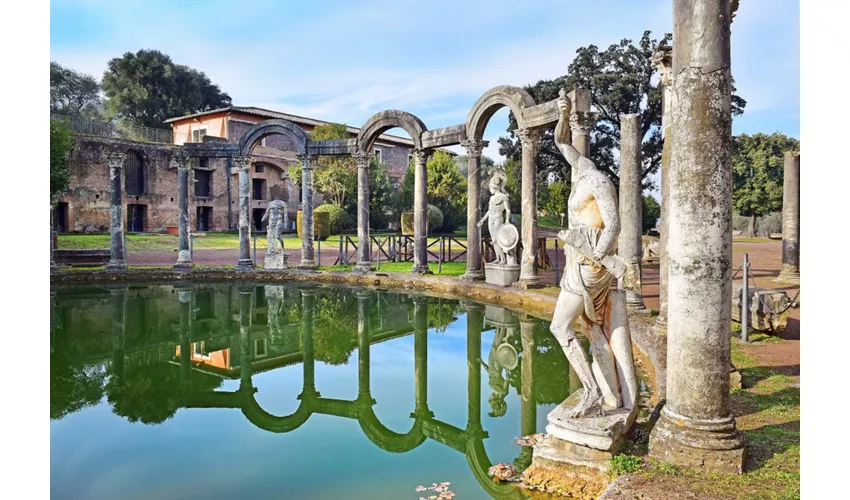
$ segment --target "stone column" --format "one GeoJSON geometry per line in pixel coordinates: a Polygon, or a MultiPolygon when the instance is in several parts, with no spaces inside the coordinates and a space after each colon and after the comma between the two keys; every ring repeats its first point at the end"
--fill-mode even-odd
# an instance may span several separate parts
{"type": "Polygon", "coordinates": [[[177,262],[174,267],[175,270],[189,270],[194,267],[189,248],[190,229],[189,224],[190,219],[189,212],[189,194],[191,162],[189,158],[178,156],[171,158],[171,167],[177,169],[178,211],[179,234],[178,237],[178,257],[177,262]]]}
{"type": "Polygon", "coordinates": [[[481,180],[480,169],[481,156],[484,149],[490,144],[488,140],[465,140],[460,144],[466,149],[468,157],[468,195],[467,218],[467,234],[466,271],[462,278],[471,281],[484,280],[484,274],[482,269],[481,248],[481,230],[476,224],[481,219],[480,200],[480,184],[481,180]]]}
{"type": "Polygon", "coordinates": [[[253,391],[252,379],[251,356],[251,340],[250,336],[252,325],[253,303],[253,287],[249,285],[241,285],[239,288],[239,316],[240,374],[240,390],[253,391]]]}
{"type": "Polygon", "coordinates": [[[435,414],[428,408],[427,397],[427,363],[428,341],[428,316],[427,297],[423,296],[413,296],[414,320],[414,356],[415,362],[414,367],[415,389],[415,408],[413,417],[426,418],[432,418],[435,414]]]}
{"type": "Polygon", "coordinates": [[[416,274],[432,274],[427,265],[427,239],[428,227],[427,204],[427,181],[426,162],[431,150],[422,149],[413,151],[415,161],[414,200],[414,262],[411,273],[416,274]]]}
{"type": "Polygon", "coordinates": [[[314,231],[313,208],[313,191],[311,157],[308,155],[300,155],[299,159],[302,165],[302,220],[301,224],[302,232],[302,252],[301,261],[297,267],[304,269],[316,269],[316,264],[314,254],[314,231]]]}
{"type": "Polygon", "coordinates": [[[784,160],[783,213],[782,238],[782,268],[778,280],[793,283],[799,283],[800,279],[799,248],[800,226],[800,153],[790,151],[785,153],[784,160]]]}
{"type": "Polygon", "coordinates": [[[592,95],[590,91],[586,89],[575,89],[568,94],[571,104],[571,113],[570,118],[571,136],[572,144],[582,156],[589,157],[590,153],[590,133],[594,128],[596,121],[596,113],[591,112],[592,95]]]}
{"type": "Polygon", "coordinates": [[[192,292],[191,288],[178,288],[177,292],[179,304],[180,344],[180,376],[181,384],[185,387],[190,384],[191,372],[191,340],[192,292]]]}
{"type": "Polygon", "coordinates": [[[110,178],[110,259],[106,267],[106,271],[121,272],[126,270],[126,250],[124,246],[123,190],[123,173],[126,157],[125,153],[107,153],[106,160],[108,165],[110,178]]]}
{"type": "Polygon", "coordinates": [[[479,360],[481,356],[481,333],[483,326],[485,307],[477,303],[465,301],[464,308],[467,314],[467,356],[468,378],[468,418],[466,430],[467,436],[472,439],[482,438],[487,435],[481,424],[481,366],[479,360]]]}
{"type": "Polygon", "coordinates": [[[369,320],[369,310],[373,293],[371,290],[362,290],[355,293],[358,303],[358,368],[359,372],[358,381],[358,402],[362,404],[369,405],[375,404],[375,400],[371,397],[370,376],[370,357],[371,335],[369,320]]]}
{"type": "Polygon", "coordinates": [[[522,222],[521,226],[522,254],[520,261],[520,276],[518,285],[523,288],[539,287],[538,266],[537,257],[538,251],[537,228],[537,198],[536,161],[541,133],[539,129],[516,129],[522,145],[522,193],[521,208],[522,222]]]}
{"type": "Polygon", "coordinates": [[[303,400],[309,397],[319,397],[320,395],[315,386],[315,367],[313,346],[314,326],[314,315],[316,296],[315,290],[311,288],[301,289],[302,305],[301,339],[303,354],[303,389],[301,394],[298,399],[303,400]]]}
{"type": "Polygon", "coordinates": [[[730,357],[732,230],[730,8],[728,0],[674,0],[674,39],[677,44],[673,59],[675,105],[672,111],[674,143],[669,173],[669,274],[667,360],[667,400],[650,437],[650,456],[660,461],[703,470],[741,473],[745,450],[744,437],[737,429],[730,405],[729,375],[730,357]]]}
{"type": "MultiPolygon", "coordinates": [[[[660,173],[661,209],[659,247],[659,314],[656,321],[656,329],[660,332],[666,334],[668,285],[668,260],[667,245],[669,234],[668,228],[669,210],[669,182],[670,161],[673,145],[672,126],[672,104],[673,100],[672,73],[672,49],[668,46],[664,46],[653,56],[657,67],[661,74],[660,84],[662,88],[662,128],[663,147],[660,173]]],[[[666,392],[666,387],[659,387],[659,395],[663,399],[666,392]]]]}
{"type": "Polygon", "coordinates": [[[250,219],[249,213],[251,196],[249,172],[252,163],[250,157],[239,157],[234,160],[235,169],[238,171],[239,179],[239,259],[235,269],[238,271],[253,271],[254,265],[251,254],[250,240],[251,236],[250,219]]]}
{"type": "Polygon", "coordinates": [[[642,194],[641,127],[640,114],[620,115],[621,132],[620,149],[620,174],[619,204],[621,227],[618,243],[618,253],[623,258],[636,279],[625,285],[627,307],[630,309],[649,312],[644,305],[641,288],[642,230],[642,194]]]}
{"type": "Polygon", "coordinates": [[[358,259],[356,264],[354,270],[360,272],[368,272],[373,270],[371,263],[371,253],[369,195],[369,163],[371,155],[368,153],[359,151],[354,154],[356,160],[358,176],[357,193],[357,202],[358,206],[357,213],[358,259]]]}

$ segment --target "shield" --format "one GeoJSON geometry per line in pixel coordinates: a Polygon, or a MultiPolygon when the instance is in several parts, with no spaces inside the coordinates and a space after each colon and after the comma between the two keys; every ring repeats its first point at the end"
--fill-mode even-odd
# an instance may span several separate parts
{"type": "Polygon", "coordinates": [[[510,223],[506,223],[499,227],[495,240],[498,245],[506,252],[510,251],[516,247],[519,241],[519,235],[515,226],[510,223]]]}

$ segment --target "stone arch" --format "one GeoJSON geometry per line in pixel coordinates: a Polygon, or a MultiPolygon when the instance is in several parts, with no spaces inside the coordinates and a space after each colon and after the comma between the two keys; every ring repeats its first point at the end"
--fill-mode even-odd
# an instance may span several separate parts
{"type": "Polygon", "coordinates": [[[520,128],[524,127],[523,114],[523,109],[536,105],[533,97],[526,91],[517,87],[504,85],[495,87],[487,91],[478,99],[469,112],[466,123],[467,138],[477,140],[483,139],[484,130],[492,115],[502,107],[507,106],[513,113],[520,128]]]}
{"type": "Polygon", "coordinates": [[[308,420],[313,412],[308,406],[308,401],[303,400],[295,412],[287,416],[276,416],[269,413],[260,406],[253,395],[247,396],[241,407],[242,414],[253,424],[261,429],[274,433],[287,433],[296,430],[308,420]]]}
{"type": "Polygon", "coordinates": [[[416,448],[424,442],[427,437],[422,431],[422,421],[418,418],[415,419],[412,427],[407,433],[403,434],[392,431],[382,424],[374,412],[373,407],[365,407],[360,413],[358,417],[358,421],[363,432],[372,443],[384,450],[393,453],[404,453],[416,448]]]}
{"type": "Polygon", "coordinates": [[[387,130],[397,127],[404,129],[410,136],[414,143],[415,149],[421,149],[421,136],[427,129],[423,122],[417,117],[407,112],[398,110],[387,110],[378,113],[371,117],[362,127],[357,137],[357,150],[364,152],[369,153],[378,137],[387,130]]]}
{"type": "Polygon", "coordinates": [[[255,143],[265,136],[276,134],[284,135],[294,140],[296,147],[296,152],[300,155],[306,153],[306,146],[308,139],[306,133],[298,126],[286,120],[275,119],[273,120],[267,120],[257,123],[248,130],[239,141],[239,150],[240,156],[249,156],[255,143]]]}

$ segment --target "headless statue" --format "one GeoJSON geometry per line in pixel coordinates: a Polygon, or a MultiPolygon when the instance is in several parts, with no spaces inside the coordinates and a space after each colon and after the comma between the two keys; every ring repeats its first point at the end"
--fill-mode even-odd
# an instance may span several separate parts
{"type": "Polygon", "coordinates": [[[488,222],[488,228],[496,256],[495,264],[508,264],[507,259],[506,252],[495,242],[498,231],[501,226],[510,219],[510,209],[509,196],[505,190],[506,178],[502,173],[496,171],[491,178],[489,184],[489,188],[491,195],[487,212],[476,225],[480,228],[486,219],[488,222]]]}
{"type": "Polygon", "coordinates": [[[569,123],[570,103],[562,89],[558,104],[561,115],[555,131],[555,143],[570,165],[572,187],[568,203],[569,230],[559,232],[558,237],[565,242],[564,249],[566,258],[563,277],[560,282],[561,289],[550,328],[580,379],[584,389],[580,402],[568,413],[570,418],[602,416],[605,408],[633,408],[637,398],[637,382],[631,348],[623,291],[610,291],[615,278],[610,269],[602,263],[611,261],[615,252],[620,229],[617,191],[609,178],[571,145],[569,123]],[[578,318],[591,343],[594,361],[591,365],[571,327],[578,318]]]}
{"type": "Polygon", "coordinates": [[[271,254],[275,254],[283,251],[284,214],[287,208],[287,204],[279,199],[276,199],[268,204],[267,209],[261,221],[268,221],[267,226],[267,232],[268,248],[267,253],[271,254]]]}

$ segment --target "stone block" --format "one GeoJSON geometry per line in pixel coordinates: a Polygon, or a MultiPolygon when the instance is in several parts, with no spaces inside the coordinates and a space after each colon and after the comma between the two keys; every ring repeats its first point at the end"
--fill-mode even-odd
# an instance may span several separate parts
{"type": "Polygon", "coordinates": [[[264,260],[264,267],[266,270],[277,269],[286,269],[288,266],[288,254],[284,252],[280,253],[266,253],[264,260]]]}
{"type": "MultiPolygon", "coordinates": [[[[758,331],[781,331],[785,329],[788,319],[791,300],[785,291],[751,288],[749,292],[748,305],[749,309],[750,329],[758,331]]],[[[741,293],[742,285],[736,282],[733,286],[732,301],[732,320],[741,323],[741,293]]]]}
{"type": "Polygon", "coordinates": [[[502,286],[509,286],[518,281],[520,276],[520,265],[508,265],[488,263],[489,264],[485,264],[485,279],[486,283],[502,286]]]}

